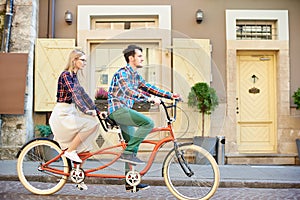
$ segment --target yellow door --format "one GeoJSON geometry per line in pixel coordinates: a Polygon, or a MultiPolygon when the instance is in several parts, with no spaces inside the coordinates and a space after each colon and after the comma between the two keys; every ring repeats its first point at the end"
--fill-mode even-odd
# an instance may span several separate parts
{"type": "Polygon", "coordinates": [[[236,106],[238,134],[237,139],[239,153],[272,153],[276,152],[277,139],[276,126],[276,77],[275,56],[274,52],[250,52],[238,52],[238,57],[237,61],[238,71],[237,75],[238,81],[237,96],[236,100],[237,106],[236,106]]]}

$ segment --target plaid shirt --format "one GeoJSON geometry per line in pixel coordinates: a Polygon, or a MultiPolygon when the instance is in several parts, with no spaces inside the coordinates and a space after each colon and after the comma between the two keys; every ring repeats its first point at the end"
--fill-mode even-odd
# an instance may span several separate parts
{"type": "Polygon", "coordinates": [[[131,66],[128,65],[119,69],[114,75],[112,79],[110,87],[108,91],[108,114],[110,114],[116,110],[122,107],[127,107],[132,108],[135,101],[147,101],[149,97],[143,93],[143,91],[147,92],[156,96],[162,97],[170,99],[172,98],[172,93],[162,90],[151,84],[146,82],[139,73],[133,70],[131,66]]]}
{"type": "Polygon", "coordinates": [[[93,101],[84,90],[82,86],[80,86],[76,73],[72,73],[72,75],[69,71],[65,71],[63,72],[62,72],[58,80],[57,98],[57,102],[62,102],[72,104],[70,103],[75,103],[78,109],[84,113],[88,110],[92,110],[96,109],[95,105],[93,101]]]}

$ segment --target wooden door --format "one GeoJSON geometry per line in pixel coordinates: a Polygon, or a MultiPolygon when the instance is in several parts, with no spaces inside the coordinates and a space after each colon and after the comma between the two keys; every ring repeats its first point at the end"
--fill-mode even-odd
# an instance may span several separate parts
{"type": "Polygon", "coordinates": [[[237,79],[238,77],[238,84],[236,101],[237,105],[236,107],[238,135],[237,138],[239,153],[271,153],[276,152],[277,139],[276,126],[276,81],[275,54],[272,52],[238,52],[237,64],[238,68],[237,79]]]}

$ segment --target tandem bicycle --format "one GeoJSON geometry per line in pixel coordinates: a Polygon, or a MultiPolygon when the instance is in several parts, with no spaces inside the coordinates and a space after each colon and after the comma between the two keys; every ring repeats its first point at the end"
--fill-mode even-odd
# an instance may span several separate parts
{"type": "Polygon", "coordinates": [[[218,166],[215,160],[211,154],[201,147],[190,143],[179,143],[174,132],[172,125],[176,120],[176,110],[179,100],[175,99],[169,105],[161,99],[161,105],[163,108],[166,118],[166,125],[163,127],[157,127],[153,129],[149,135],[158,132],[167,132],[166,137],[159,140],[151,140],[146,138],[142,143],[152,146],[152,150],[148,160],[143,168],[138,171],[135,165],[130,165],[130,170],[127,174],[111,173],[102,172],[117,162],[127,145],[122,136],[119,126],[112,120],[107,117],[98,117],[104,130],[116,130],[113,134],[117,134],[119,141],[117,144],[102,148],[93,152],[83,152],[78,154],[83,162],[79,163],[72,162],[63,156],[64,152],[56,141],[44,138],[37,138],[30,141],[21,148],[17,155],[17,173],[20,181],[26,189],[35,194],[44,195],[49,195],[57,192],[65,185],[68,180],[78,185],[87,178],[91,177],[98,178],[125,179],[128,184],[132,186],[134,191],[144,175],[149,171],[159,150],[167,143],[172,143],[172,147],[166,155],[162,164],[162,175],[165,183],[170,192],[178,199],[208,199],[212,197],[218,188],[220,179],[220,174],[218,166]],[[102,162],[97,162],[97,166],[90,168],[85,168],[88,159],[94,158],[92,156],[103,156],[102,162]],[[195,188],[192,193],[187,190],[189,186],[195,188]],[[50,150],[52,154],[45,154],[50,150]]]}

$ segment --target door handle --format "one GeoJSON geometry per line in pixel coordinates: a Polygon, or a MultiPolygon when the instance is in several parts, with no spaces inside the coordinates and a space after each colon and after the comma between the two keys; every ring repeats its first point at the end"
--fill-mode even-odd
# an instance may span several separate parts
{"type": "Polygon", "coordinates": [[[239,114],[239,106],[238,97],[236,97],[236,114],[239,114]]]}

